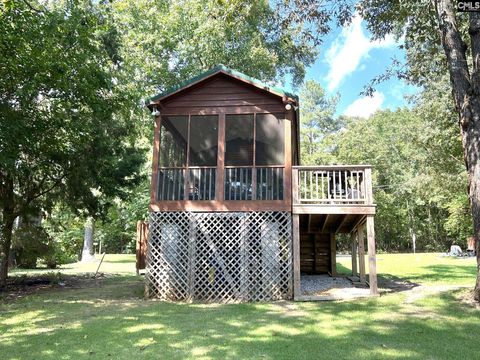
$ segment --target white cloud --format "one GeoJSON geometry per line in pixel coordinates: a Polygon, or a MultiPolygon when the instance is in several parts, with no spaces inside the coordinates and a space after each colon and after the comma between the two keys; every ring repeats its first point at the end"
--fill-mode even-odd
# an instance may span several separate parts
{"type": "Polygon", "coordinates": [[[344,78],[355,71],[359,66],[362,60],[368,57],[369,52],[373,49],[380,48],[393,47],[396,43],[393,36],[388,36],[384,39],[379,41],[370,41],[366,35],[362,27],[362,18],[358,15],[356,15],[349,26],[343,29],[339,37],[335,40],[327,51],[325,56],[327,64],[329,65],[329,70],[326,78],[328,91],[333,91],[341,82],[344,78]]]}
{"type": "Polygon", "coordinates": [[[380,108],[384,101],[385,97],[383,93],[379,92],[375,92],[372,97],[362,97],[356,100],[347,107],[343,113],[343,115],[354,117],[358,117],[367,118],[380,108]]]}

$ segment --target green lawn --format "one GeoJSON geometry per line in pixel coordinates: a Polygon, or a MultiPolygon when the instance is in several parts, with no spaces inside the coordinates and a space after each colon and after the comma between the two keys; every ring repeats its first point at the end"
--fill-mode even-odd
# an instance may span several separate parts
{"type": "MultiPolygon", "coordinates": [[[[178,359],[190,358],[243,359],[374,359],[397,358],[428,359],[478,359],[478,335],[480,331],[480,310],[460,300],[469,291],[459,290],[413,298],[407,293],[397,293],[374,298],[342,302],[247,304],[233,305],[174,304],[142,299],[142,279],[134,275],[133,255],[110,255],[99,271],[119,273],[120,275],[89,282],[87,287],[48,290],[0,304],[0,359],[178,359]]],[[[419,284],[436,285],[473,284],[475,268],[474,259],[444,259],[432,254],[403,255],[379,255],[378,270],[388,278],[401,277],[419,284]]],[[[80,268],[76,265],[70,265],[61,271],[72,274],[84,271],[95,271],[97,267],[93,264],[88,268],[80,268]]],[[[340,270],[347,271],[350,259],[341,257],[338,261],[340,270]]]]}

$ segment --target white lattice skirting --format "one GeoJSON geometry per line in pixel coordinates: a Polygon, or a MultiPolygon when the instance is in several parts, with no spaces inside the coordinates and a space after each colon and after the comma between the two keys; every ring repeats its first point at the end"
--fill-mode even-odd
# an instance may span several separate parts
{"type": "Polygon", "coordinates": [[[218,302],[264,301],[292,298],[293,286],[291,214],[287,212],[255,212],[215,213],[167,212],[152,212],[150,216],[148,248],[146,271],[146,291],[148,296],[171,300],[218,302]]]}

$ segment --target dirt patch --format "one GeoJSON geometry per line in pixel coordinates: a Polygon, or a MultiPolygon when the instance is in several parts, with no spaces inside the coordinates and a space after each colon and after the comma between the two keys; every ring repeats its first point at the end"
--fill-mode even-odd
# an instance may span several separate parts
{"type": "Polygon", "coordinates": [[[469,286],[451,285],[432,285],[428,286],[422,285],[411,290],[407,292],[407,295],[404,301],[409,304],[413,303],[419,300],[428,296],[451,291],[467,288],[469,286]]]}
{"type": "Polygon", "coordinates": [[[461,293],[458,298],[461,303],[474,308],[478,310],[480,310],[480,303],[475,300],[474,297],[474,292],[473,290],[469,290],[461,293]]]}
{"type": "Polygon", "coordinates": [[[47,291],[62,289],[83,288],[96,286],[109,276],[100,272],[94,279],[92,274],[68,275],[57,273],[50,273],[45,275],[33,276],[13,276],[8,279],[6,287],[0,289],[0,300],[7,302],[17,300],[29,295],[40,293],[47,291]]]}

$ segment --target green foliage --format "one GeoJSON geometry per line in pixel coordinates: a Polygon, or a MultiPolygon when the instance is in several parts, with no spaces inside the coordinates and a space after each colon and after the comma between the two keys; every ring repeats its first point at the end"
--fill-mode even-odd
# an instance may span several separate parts
{"type": "MultiPolygon", "coordinates": [[[[415,236],[417,250],[446,250],[454,240],[464,247],[466,239],[472,232],[472,222],[468,211],[469,205],[465,190],[467,182],[462,155],[461,141],[454,120],[456,115],[451,105],[452,100],[448,92],[448,79],[444,76],[438,81],[429,83],[421,93],[411,99],[411,109],[404,108],[393,111],[379,111],[368,119],[354,118],[335,119],[333,115],[336,98],[328,100],[320,86],[311,81],[302,91],[302,103],[301,155],[303,164],[315,164],[348,163],[373,165],[374,195],[377,206],[376,223],[377,247],[382,251],[404,251],[412,248],[412,240],[415,236]]],[[[340,241],[340,249],[348,249],[349,238],[340,241]]]]}
{"type": "Polygon", "coordinates": [[[73,213],[71,209],[65,205],[57,204],[52,210],[47,218],[42,225],[50,237],[53,241],[55,245],[54,249],[57,256],[57,264],[62,264],[77,260],[78,260],[83,246],[84,226],[85,219],[84,218],[73,213]]]}
{"type": "Polygon", "coordinates": [[[108,253],[132,253],[135,251],[136,231],[136,222],[139,220],[146,220],[148,217],[148,206],[150,194],[150,181],[146,179],[138,186],[131,190],[130,196],[124,201],[117,199],[106,215],[101,221],[97,223],[95,240],[102,243],[102,249],[108,253]]]}
{"type": "Polygon", "coordinates": [[[179,2],[173,2],[160,0],[152,1],[143,0],[137,1],[120,0],[114,3],[114,16],[122,41],[121,56],[125,63],[125,76],[134,76],[128,83],[138,87],[134,91],[141,92],[147,97],[222,63],[232,68],[264,81],[280,80],[287,74],[291,75],[298,85],[303,79],[306,67],[314,61],[316,50],[311,41],[303,35],[306,29],[300,23],[296,29],[281,26],[280,20],[271,7],[269,2],[264,0],[254,2],[241,0],[229,1],[207,0],[190,0],[179,2]]]}
{"type": "Polygon", "coordinates": [[[28,212],[30,207],[39,205],[48,212],[61,201],[75,211],[100,216],[105,212],[114,197],[124,197],[126,188],[139,183],[138,171],[145,160],[145,154],[135,143],[137,128],[122,108],[129,106],[130,96],[117,84],[121,66],[118,55],[116,37],[109,15],[109,5],[105,3],[59,1],[45,2],[4,2],[0,16],[0,51],[2,58],[0,74],[0,202],[2,229],[0,263],[4,264],[10,245],[9,229],[15,218],[28,212]]]}
{"type": "Polygon", "coordinates": [[[36,268],[38,258],[49,259],[49,265],[53,265],[52,258],[54,251],[51,239],[41,226],[30,224],[22,224],[14,233],[12,248],[12,250],[15,256],[15,261],[17,266],[23,268],[36,268]]]}
{"type": "Polygon", "coordinates": [[[430,250],[446,250],[453,240],[464,244],[467,235],[472,231],[471,221],[464,211],[468,206],[467,198],[463,196],[466,177],[463,165],[459,159],[461,152],[460,138],[453,135],[456,131],[454,123],[445,120],[446,115],[440,112],[447,109],[442,98],[431,99],[427,90],[417,100],[413,109],[400,109],[396,111],[380,111],[368,119],[348,119],[346,128],[335,136],[337,147],[334,154],[339,163],[361,163],[373,165],[374,185],[374,196],[377,204],[376,233],[378,247],[385,251],[400,251],[412,248],[412,235],[416,236],[417,249],[430,250]]]}
{"type": "Polygon", "coordinates": [[[342,118],[334,117],[335,109],[339,99],[339,95],[334,96],[329,98],[319,83],[313,80],[307,80],[300,92],[300,116],[301,126],[300,130],[301,142],[301,147],[300,152],[303,165],[327,164],[331,162],[326,157],[332,151],[327,151],[333,145],[325,138],[339,130],[342,126],[342,118]]]}

